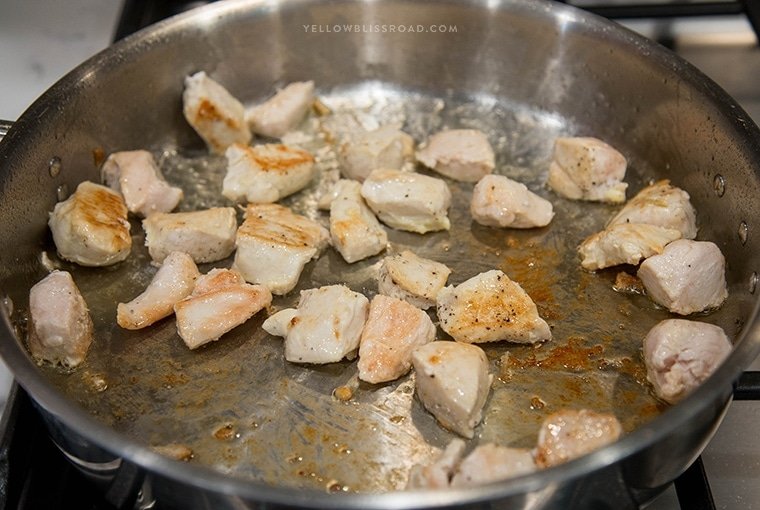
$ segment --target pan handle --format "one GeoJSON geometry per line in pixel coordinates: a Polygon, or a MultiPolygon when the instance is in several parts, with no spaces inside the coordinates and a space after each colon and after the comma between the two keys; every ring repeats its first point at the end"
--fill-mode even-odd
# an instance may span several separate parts
{"type": "Polygon", "coordinates": [[[745,371],[738,379],[734,386],[734,400],[760,400],[760,371],[745,371]]]}
{"type": "Polygon", "coordinates": [[[0,141],[3,141],[2,140],[13,125],[14,124],[13,122],[0,119],[0,141]]]}

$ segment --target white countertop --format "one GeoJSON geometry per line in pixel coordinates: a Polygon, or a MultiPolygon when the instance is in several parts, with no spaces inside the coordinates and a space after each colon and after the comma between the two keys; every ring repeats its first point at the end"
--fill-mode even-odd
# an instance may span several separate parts
{"type": "Polygon", "coordinates": [[[121,7],[121,0],[0,0],[0,67],[2,74],[0,80],[0,119],[15,120],[43,92],[62,76],[86,59],[109,45],[121,7]]]}
{"type": "MultiPolygon", "coordinates": [[[[121,0],[0,0],[0,67],[2,74],[0,81],[0,119],[15,120],[40,94],[71,69],[109,44],[121,6],[121,0]]],[[[718,509],[747,510],[760,508],[760,437],[754,432],[760,422],[760,403],[741,402],[732,404],[725,421],[703,456],[718,509]]],[[[719,55],[687,51],[685,55],[728,90],[756,119],[760,119],[760,87],[755,80],[750,90],[732,82],[733,76],[723,68],[724,59],[719,55]]],[[[688,37],[703,36],[717,37],[725,44],[752,40],[746,21],[733,19],[718,25],[710,25],[686,23],[688,37]]],[[[672,489],[648,508],[655,510],[666,510],[678,508],[672,489]]],[[[4,402],[11,377],[0,361],[0,405],[4,402]]],[[[645,33],[663,28],[658,24],[642,23],[628,25],[645,33]]],[[[758,52],[758,48],[745,49],[741,51],[758,52]]],[[[760,362],[756,361],[753,368],[760,369],[760,362]]]]}

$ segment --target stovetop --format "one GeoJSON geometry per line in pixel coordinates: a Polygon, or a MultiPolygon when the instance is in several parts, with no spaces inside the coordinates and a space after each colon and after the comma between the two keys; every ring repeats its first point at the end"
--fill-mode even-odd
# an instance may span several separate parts
{"type": "MultiPolygon", "coordinates": [[[[118,38],[155,20],[207,2],[168,0],[160,2],[125,0],[122,4],[97,0],[67,0],[67,2],[18,2],[13,9],[4,6],[0,22],[0,57],[6,77],[0,81],[0,118],[15,118],[39,94],[72,67],[108,44],[112,37],[118,38]]],[[[751,433],[760,421],[760,405],[756,402],[733,402],[719,430],[699,461],[679,481],[676,489],[670,489],[646,508],[653,510],[701,509],[750,510],[760,507],[760,435],[751,433]]],[[[717,18],[678,20],[670,18],[625,20],[627,26],[668,45],[711,77],[742,105],[756,122],[760,122],[760,51],[747,16],[736,15],[717,18]]],[[[111,508],[63,457],[58,449],[49,441],[27,398],[22,393],[13,406],[14,411],[31,417],[12,437],[15,444],[0,444],[0,456],[8,456],[13,468],[7,486],[0,486],[2,508],[68,508],[72,507],[95,510],[111,508]],[[35,463],[31,459],[46,459],[35,463]]],[[[0,396],[7,394],[8,373],[0,368],[0,396]]],[[[600,4],[601,0],[571,0],[574,5],[600,4]]],[[[760,358],[749,368],[760,370],[760,358]]],[[[627,2],[608,0],[606,4],[627,2]]],[[[744,0],[745,6],[754,0],[744,0]]],[[[743,2],[728,2],[738,6],[743,2]]],[[[6,414],[5,419],[17,419],[6,414]]]]}

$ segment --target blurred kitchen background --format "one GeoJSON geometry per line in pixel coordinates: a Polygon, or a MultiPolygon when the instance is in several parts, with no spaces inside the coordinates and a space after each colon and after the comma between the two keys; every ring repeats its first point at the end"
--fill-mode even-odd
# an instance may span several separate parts
{"type": "MultiPolygon", "coordinates": [[[[0,0],[0,119],[15,120],[44,91],[72,68],[110,44],[116,32],[117,22],[125,6],[136,2],[128,0],[0,0]]],[[[632,29],[666,44],[710,76],[743,106],[756,121],[760,121],[760,50],[757,39],[746,14],[685,18],[627,19],[620,22],[632,29]]],[[[700,506],[705,509],[747,510],[760,509],[760,438],[756,431],[760,421],[760,404],[756,402],[733,402],[723,425],[702,457],[715,501],[715,506],[700,506]]],[[[648,508],[655,510],[680,509],[674,490],[670,490],[648,508]]],[[[0,405],[4,404],[12,376],[0,366],[0,405]]],[[[568,2],[577,6],[631,4],[624,0],[575,0],[568,2]]],[[[736,9],[752,4],[760,4],[760,0],[745,0],[745,3],[726,1],[736,9]]],[[[660,0],[638,0],[638,4],[668,4],[660,0]]],[[[702,7],[719,8],[719,2],[702,2],[702,7]]],[[[187,2],[188,7],[206,2],[187,2]]],[[[757,360],[752,368],[760,370],[760,364],[757,360]]],[[[163,2],[143,2],[155,6],[163,2]]]]}

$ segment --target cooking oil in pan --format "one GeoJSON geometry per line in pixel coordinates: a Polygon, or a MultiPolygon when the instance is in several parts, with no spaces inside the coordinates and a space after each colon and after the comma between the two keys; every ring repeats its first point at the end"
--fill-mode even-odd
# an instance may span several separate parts
{"type": "MultiPolygon", "coordinates": [[[[268,336],[261,328],[263,312],[210,345],[191,353],[177,336],[173,317],[142,331],[126,331],[115,325],[116,303],[128,301],[141,292],[153,276],[140,224],[133,222],[134,248],[129,260],[105,270],[81,268],[57,261],[73,273],[92,312],[97,334],[84,366],[68,375],[46,366],[42,369],[59,388],[104,423],[152,447],[170,446],[192,452],[192,461],[234,475],[276,484],[341,492],[378,492],[404,488],[412,464],[428,461],[455,436],[439,426],[414,396],[414,373],[380,386],[358,381],[355,361],[318,366],[295,365],[284,360],[281,339],[268,336]]],[[[338,164],[331,142],[350,130],[396,124],[420,142],[438,130],[463,127],[481,129],[489,136],[497,155],[497,172],[516,179],[554,204],[555,216],[549,227],[529,230],[493,229],[472,222],[468,211],[472,184],[447,181],[453,193],[450,231],[420,235],[388,229],[391,253],[407,248],[448,265],[453,270],[448,284],[458,284],[483,271],[501,268],[530,294],[552,329],[553,340],[533,346],[499,343],[483,345],[495,377],[482,422],[469,446],[487,442],[518,447],[533,447],[541,420],[561,408],[586,408],[615,414],[628,432],[663,411],[647,386],[640,350],[643,337],[654,324],[668,316],[642,296],[618,294],[612,288],[618,268],[593,274],[581,270],[575,248],[587,236],[601,229],[616,208],[607,205],[567,201],[551,193],[544,184],[553,141],[558,134],[576,133],[576,128],[550,112],[537,111],[490,97],[432,97],[371,82],[326,94],[321,98],[333,113],[309,118],[284,140],[314,152],[321,175],[309,188],[283,203],[327,225],[327,214],[316,209],[318,199],[338,177],[338,164]]],[[[158,157],[166,178],[186,192],[181,211],[231,204],[220,195],[225,158],[169,149],[158,157]]],[[[299,290],[341,282],[371,298],[376,292],[373,267],[384,254],[349,265],[330,248],[319,259],[308,264],[295,291],[274,301],[275,310],[295,305],[299,290]]],[[[633,159],[628,176],[630,195],[642,187],[644,178],[657,173],[633,159]]]]}

